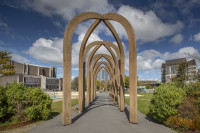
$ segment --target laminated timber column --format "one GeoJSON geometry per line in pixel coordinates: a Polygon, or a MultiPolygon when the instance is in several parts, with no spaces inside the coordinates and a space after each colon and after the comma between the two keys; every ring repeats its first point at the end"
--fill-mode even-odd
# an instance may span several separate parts
{"type": "MultiPolygon", "coordinates": [[[[106,41],[96,41],[91,43],[85,48],[84,55],[84,60],[85,60],[87,53],[95,44],[96,46],[92,51],[88,59],[87,69],[87,73],[88,73],[87,75],[89,75],[90,67],[92,62],[95,61],[93,65],[97,63],[95,62],[97,61],[102,57],[104,57],[111,65],[112,63],[113,68],[114,68],[116,73],[118,73],[117,64],[117,60],[115,56],[115,55],[110,47],[112,47],[115,51],[117,54],[118,58],[120,58],[120,53],[118,48],[117,47],[117,46],[110,42],[106,41]],[[94,54],[103,44],[110,53],[112,55],[110,56],[106,54],[98,54],[94,56],[94,54]],[[97,59],[96,61],[95,59],[96,59],[97,59]]],[[[89,80],[90,80],[89,76],[87,76],[87,83],[88,85],[90,83],[89,80]]],[[[91,85],[91,89],[90,87],[91,91],[93,90],[93,85],[91,85]]],[[[92,67],[91,74],[92,76],[93,70],[93,69],[92,67]]],[[[90,85],[86,86],[88,87],[90,85]]],[[[90,95],[86,96],[88,97],[90,95]]],[[[88,99],[90,98],[88,98],[86,98],[88,99]]],[[[92,84],[93,82],[91,83],[92,84]]]]}
{"type": "MultiPolygon", "coordinates": [[[[137,54],[136,39],[134,31],[131,25],[127,19],[122,16],[118,14],[112,13],[108,13],[103,15],[104,19],[108,19],[113,20],[118,22],[123,26],[127,33],[129,42],[129,79],[130,97],[130,104],[129,119],[130,123],[137,123],[137,54]]],[[[124,58],[121,60],[124,61],[124,58]]],[[[121,67],[123,67],[122,65],[121,67]]]]}
{"type": "MultiPolygon", "coordinates": [[[[91,86],[92,88],[91,83],[91,75],[92,71],[91,73],[90,68],[92,62],[92,58],[97,50],[100,49],[98,48],[102,46],[100,45],[96,47],[95,47],[91,53],[88,59],[87,66],[87,105],[89,105],[92,100],[93,102],[93,98],[91,101],[91,92],[92,94],[91,90],[91,86]]],[[[86,57],[87,53],[91,48],[91,47],[95,45],[96,43],[101,44],[101,41],[97,41],[90,43],[88,48],[88,46],[85,48],[84,55],[83,59],[86,60],[86,57]]]]}
{"type": "Polygon", "coordinates": [[[108,92],[108,87],[106,82],[106,92],[108,92]]]}
{"type": "MultiPolygon", "coordinates": [[[[115,68],[114,75],[116,75],[116,77],[115,79],[119,79],[117,77],[121,77],[119,76],[118,75],[118,71],[117,60],[114,53],[113,52],[111,48],[113,48],[113,49],[116,53],[119,59],[121,59],[121,57],[119,49],[116,45],[108,41],[95,41],[87,45],[87,47],[85,48],[83,60],[86,60],[86,57],[87,53],[92,47],[96,45],[96,46],[91,53],[88,59],[87,68],[87,75],[88,75],[90,76],[87,76],[87,102],[89,105],[88,99],[90,99],[90,96],[88,95],[89,91],[93,90],[92,86],[91,84],[91,88],[89,88],[90,84],[89,86],[90,80],[92,78],[88,77],[91,76],[89,74],[91,62],[94,62],[92,61],[95,57],[94,54],[103,44],[105,46],[108,51],[109,51],[112,56],[113,59],[109,59],[113,62],[114,65],[115,63],[115,68]],[[94,55],[94,58],[93,57],[94,55]]],[[[116,32],[114,32],[113,34],[117,39],[117,35],[118,36],[116,32]]],[[[123,47],[121,43],[118,44],[119,47],[123,47]]],[[[107,57],[109,56],[104,54],[102,55],[105,55],[107,57]]],[[[117,89],[117,87],[119,85],[115,85],[117,89]]],[[[123,49],[120,50],[123,51],[123,49]]],[[[107,61],[109,61],[108,58],[107,61]]],[[[120,80],[116,81],[118,82],[120,80]]],[[[116,96],[118,95],[116,94],[115,94],[116,96]]],[[[116,90],[115,92],[117,92],[116,90]]],[[[91,72],[92,74],[92,71],[91,72]]]]}
{"type": "MultiPolygon", "coordinates": [[[[79,90],[78,88],[79,92],[79,111],[83,112],[82,111],[84,110],[85,106],[85,85],[84,87],[85,83],[85,61],[83,61],[84,51],[86,44],[91,34],[96,27],[100,22],[102,20],[98,19],[100,20],[96,20],[90,27],[86,33],[86,34],[82,42],[79,55],[79,90]]],[[[89,90],[87,91],[88,93],[89,95],[89,90]]]]}
{"type": "Polygon", "coordinates": [[[99,93],[101,89],[101,83],[100,81],[100,84],[99,93]]]}
{"type": "MultiPolygon", "coordinates": [[[[119,75],[120,73],[119,79],[120,77],[119,82],[122,81],[119,85],[120,86],[119,89],[123,89],[118,91],[120,92],[120,95],[118,100],[119,102],[119,107],[120,111],[124,111],[124,92],[123,94],[124,86],[123,88],[124,84],[123,86],[125,79],[124,81],[125,77],[125,70],[124,51],[121,41],[116,31],[112,25],[107,19],[106,21],[107,16],[111,17],[109,15],[113,14],[114,15],[113,13],[107,13],[109,14],[104,14],[105,19],[104,22],[107,26],[115,38],[117,42],[120,52],[120,57],[119,59],[121,64],[118,65],[122,66],[120,68],[119,75]]],[[[119,21],[115,19],[116,16],[110,19],[116,21],[120,23],[119,21]]],[[[115,85],[118,89],[118,85],[117,86],[115,85]]],[[[120,16],[121,15],[117,16],[120,17],[120,16]]]]}
{"type": "MultiPolygon", "coordinates": [[[[71,111],[71,75],[72,57],[72,39],[75,28],[79,25],[78,24],[85,20],[90,19],[100,19],[102,15],[92,12],[84,12],[86,13],[82,13],[74,17],[68,24],[65,30],[63,42],[63,102],[62,106],[63,110],[62,121],[62,125],[67,125],[71,124],[72,120],[71,111]]],[[[84,45],[83,47],[85,47],[84,45]]]]}
{"type": "Polygon", "coordinates": [[[91,92],[90,96],[91,94],[90,102],[93,102],[94,98],[94,76],[92,70],[91,73],[91,92]]]}
{"type": "Polygon", "coordinates": [[[97,79],[95,77],[94,82],[94,99],[96,99],[96,94],[97,92],[96,93],[97,89],[97,84],[96,86],[97,82],[97,79]]]}

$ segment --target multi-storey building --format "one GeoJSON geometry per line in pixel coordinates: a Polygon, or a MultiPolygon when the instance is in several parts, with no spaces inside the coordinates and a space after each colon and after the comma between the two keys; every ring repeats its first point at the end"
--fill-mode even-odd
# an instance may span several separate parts
{"type": "Polygon", "coordinates": [[[39,87],[46,91],[47,90],[61,90],[61,80],[56,78],[56,68],[54,67],[50,67],[35,65],[28,64],[16,62],[17,61],[10,61],[8,63],[8,64],[13,65],[15,70],[16,70],[16,73],[13,75],[4,76],[0,77],[0,85],[5,86],[8,84],[6,83],[10,83],[15,81],[19,83],[23,83],[25,86],[30,87],[39,87]]]}
{"type": "Polygon", "coordinates": [[[198,71],[198,67],[195,60],[191,60],[187,61],[186,58],[179,58],[181,59],[167,60],[165,64],[164,62],[161,67],[161,79],[162,83],[167,83],[169,82],[177,75],[178,71],[177,72],[179,64],[182,63],[187,62],[188,64],[187,74],[188,78],[187,82],[195,82],[195,79],[197,75],[198,71]]]}
{"type": "Polygon", "coordinates": [[[107,81],[109,78],[109,76],[106,70],[104,69],[103,69],[99,71],[97,78],[99,80],[103,80],[107,81]]]}

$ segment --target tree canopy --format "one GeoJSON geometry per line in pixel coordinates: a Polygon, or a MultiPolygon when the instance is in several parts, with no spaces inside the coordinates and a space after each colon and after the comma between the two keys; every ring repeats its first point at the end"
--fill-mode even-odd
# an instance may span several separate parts
{"type": "Polygon", "coordinates": [[[14,69],[14,65],[11,65],[7,63],[11,60],[12,56],[9,55],[12,54],[6,51],[0,51],[0,75],[4,76],[11,75],[15,74],[16,72],[14,69]]]}
{"type": "Polygon", "coordinates": [[[71,86],[72,90],[78,90],[78,77],[75,77],[72,81],[71,86]]]}

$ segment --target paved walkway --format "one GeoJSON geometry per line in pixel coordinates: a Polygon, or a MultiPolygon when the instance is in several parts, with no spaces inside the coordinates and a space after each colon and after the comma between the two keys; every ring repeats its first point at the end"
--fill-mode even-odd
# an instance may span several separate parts
{"type": "Polygon", "coordinates": [[[117,106],[113,105],[113,103],[109,97],[108,93],[100,93],[97,98],[95,102],[89,107],[88,108],[85,114],[81,114],[81,115],[77,112],[73,111],[72,114],[73,118],[73,124],[66,126],[62,126],[61,121],[61,114],[55,117],[54,118],[43,123],[30,131],[28,132],[31,133],[84,133],[174,133],[176,132],[162,125],[153,122],[147,119],[146,118],[144,114],[138,113],[138,124],[130,124],[128,121],[126,113],[128,110],[124,112],[119,111],[117,106]]]}

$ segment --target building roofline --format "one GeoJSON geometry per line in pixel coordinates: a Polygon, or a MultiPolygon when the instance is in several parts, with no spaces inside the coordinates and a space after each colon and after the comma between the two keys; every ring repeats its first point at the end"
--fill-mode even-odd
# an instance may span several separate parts
{"type": "Polygon", "coordinates": [[[51,68],[55,68],[57,67],[52,67],[39,65],[32,64],[19,62],[18,61],[10,60],[15,62],[18,63],[28,65],[36,66],[41,67],[51,68]]]}

